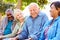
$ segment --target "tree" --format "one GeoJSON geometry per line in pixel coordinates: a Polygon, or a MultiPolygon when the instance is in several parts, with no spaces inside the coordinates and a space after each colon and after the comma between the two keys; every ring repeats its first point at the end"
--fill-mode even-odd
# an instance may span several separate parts
{"type": "Polygon", "coordinates": [[[48,1],[49,0],[3,0],[7,3],[14,3],[12,4],[16,3],[16,5],[17,3],[16,8],[23,9],[32,2],[38,3],[41,9],[42,8],[43,8],[46,3],[47,5],[48,1]]]}
{"type": "Polygon", "coordinates": [[[38,3],[37,4],[41,7],[39,8],[43,8],[46,3],[47,5],[48,1],[49,0],[0,0],[0,11],[2,12],[4,12],[7,8],[14,7],[24,10],[23,9],[32,2],[38,3]],[[16,5],[16,6],[13,5],[17,4],[16,5]],[[2,10],[3,10],[4,11],[2,11],[2,10]]]}
{"type": "Polygon", "coordinates": [[[5,12],[5,10],[11,7],[15,7],[14,6],[13,4],[5,3],[4,4],[3,0],[0,0],[0,12],[3,13],[5,12]]]}
{"type": "Polygon", "coordinates": [[[21,9],[22,5],[22,0],[18,0],[17,3],[16,8],[21,9]]]}

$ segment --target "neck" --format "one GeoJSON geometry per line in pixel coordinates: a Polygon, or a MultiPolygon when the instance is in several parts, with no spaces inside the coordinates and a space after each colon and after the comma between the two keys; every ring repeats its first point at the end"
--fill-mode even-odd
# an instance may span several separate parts
{"type": "Polygon", "coordinates": [[[59,16],[57,15],[52,18],[55,19],[59,16]]]}
{"type": "Polygon", "coordinates": [[[23,23],[24,21],[25,20],[20,20],[20,23],[23,23]]]}
{"type": "Polygon", "coordinates": [[[14,18],[10,18],[7,20],[14,20],[14,18]]]}
{"type": "Polygon", "coordinates": [[[31,17],[34,19],[35,19],[39,16],[38,15],[35,17],[31,17]]]}

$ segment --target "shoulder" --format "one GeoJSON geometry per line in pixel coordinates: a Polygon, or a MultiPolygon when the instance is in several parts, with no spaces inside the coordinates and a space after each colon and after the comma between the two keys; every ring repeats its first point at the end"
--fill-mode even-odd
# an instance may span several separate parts
{"type": "Polygon", "coordinates": [[[15,26],[16,29],[19,29],[20,25],[20,23],[18,21],[15,26]]]}
{"type": "Polygon", "coordinates": [[[6,17],[5,16],[2,20],[2,25],[7,23],[8,18],[6,17]]]}
{"type": "Polygon", "coordinates": [[[8,20],[7,16],[6,18],[5,16],[2,21],[4,21],[8,20]]]}
{"type": "Polygon", "coordinates": [[[57,22],[58,25],[60,25],[60,18],[57,22]]]}
{"type": "Polygon", "coordinates": [[[25,20],[26,22],[30,20],[31,18],[32,17],[28,16],[24,18],[26,19],[25,20]]]}
{"type": "Polygon", "coordinates": [[[52,20],[47,20],[47,21],[44,25],[45,28],[46,26],[47,28],[48,24],[49,26],[52,20]]]}
{"type": "Polygon", "coordinates": [[[46,16],[46,13],[45,13],[41,11],[40,11],[38,15],[41,16],[46,16]]]}

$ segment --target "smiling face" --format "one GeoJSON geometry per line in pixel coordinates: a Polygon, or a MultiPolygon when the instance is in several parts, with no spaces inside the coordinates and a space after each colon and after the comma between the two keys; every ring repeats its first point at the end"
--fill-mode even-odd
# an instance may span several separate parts
{"type": "Polygon", "coordinates": [[[13,20],[13,18],[14,18],[10,12],[8,12],[6,13],[8,20],[13,20]]]}
{"type": "Polygon", "coordinates": [[[57,16],[59,11],[55,8],[54,4],[52,4],[51,7],[50,11],[50,15],[53,17],[57,16]]]}
{"type": "Polygon", "coordinates": [[[23,13],[17,13],[15,16],[17,17],[15,18],[21,22],[25,19],[24,18],[22,14],[23,13]]]}
{"type": "Polygon", "coordinates": [[[39,8],[35,5],[31,5],[29,9],[30,13],[30,15],[32,18],[36,18],[37,17],[39,12],[39,8]]]}

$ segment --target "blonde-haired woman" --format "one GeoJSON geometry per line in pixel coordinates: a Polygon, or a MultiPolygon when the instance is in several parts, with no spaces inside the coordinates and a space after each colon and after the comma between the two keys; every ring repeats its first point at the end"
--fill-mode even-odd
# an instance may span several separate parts
{"type": "Polygon", "coordinates": [[[7,35],[1,36],[0,37],[1,38],[9,38],[14,37],[21,32],[22,26],[24,22],[24,18],[22,14],[22,11],[19,9],[14,9],[14,17],[16,21],[17,19],[17,23],[12,33],[7,35]]]}

